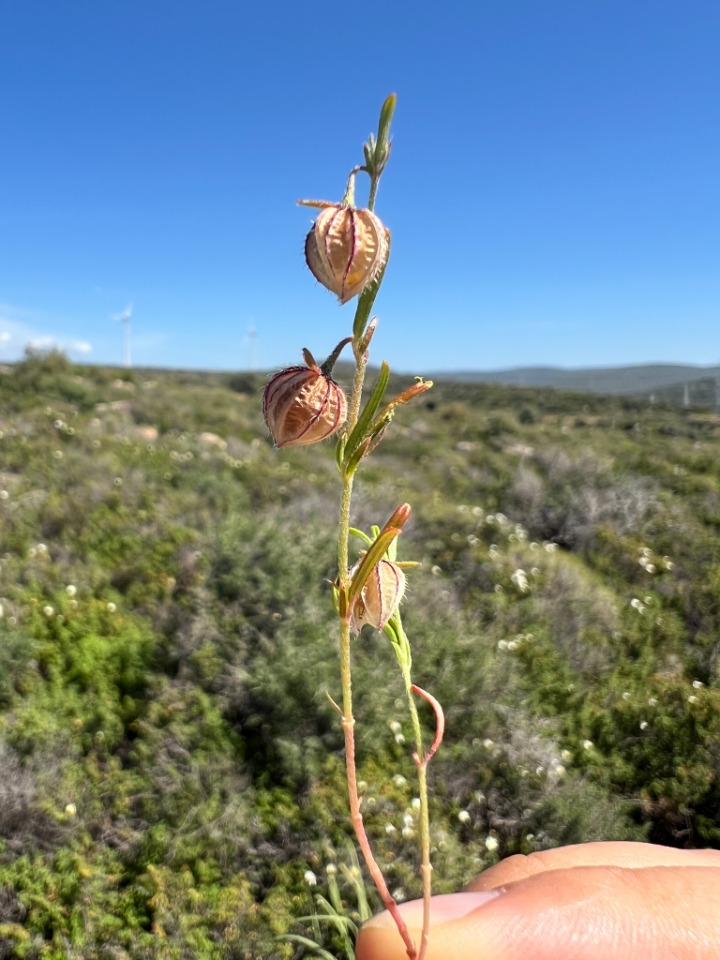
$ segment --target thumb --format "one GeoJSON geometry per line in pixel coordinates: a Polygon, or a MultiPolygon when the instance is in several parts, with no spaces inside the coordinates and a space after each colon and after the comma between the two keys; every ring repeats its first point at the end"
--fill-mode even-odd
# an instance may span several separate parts
{"type": "MultiPolygon", "coordinates": [[[[485,892],[471,892],[435,897],[432,903],[430,938],[425,960],[557,960],[557,956],[569,960],[667,960],[716,960],[720,955],[720,870],[709,866],[653,866],[640,869],[605,865],[548,870],[485,892]]],[[[364,924],[356,948],[356,960],[407,960],[403,944],[388,914],[381,914],[364,924]]],[[[418,900],[399,907],[417,944],[422,923],[422,904],[418,900]]]]}

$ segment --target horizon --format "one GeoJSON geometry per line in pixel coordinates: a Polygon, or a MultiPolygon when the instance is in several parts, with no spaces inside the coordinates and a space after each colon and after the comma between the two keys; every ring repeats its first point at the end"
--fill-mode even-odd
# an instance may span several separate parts
{"type": "MultiPolygon", "coordinates": [[[[645,361],[634,363],[605,364],[590,366],[568,366],[557,364],[533,364],[492,368],[472,368],[459,366],[451,368],[432,367],[425,373],[431,375],[449,374],[457,377],[464,374],[477,375],[520,373],[527,371],[548,371],[562,373],[585,373],[676,367],[700,371],[720,370],[720,363],[706,364],[679,361],[645,361]]],[[[74,365],[96,368],[116,369],[121,372],[140,372],[146,370],[155,370],[168,373],[253,374],[265,376],[277,371],[279,367],[225,367],[171,366],[164,364],[133,363],[128,366],[121,361],[100,361],[89,358],[74,358],[55,345],[48,348],[36,347],[29,343],[27,350],[40,357],[57,352],[74,365]]],[[[22,363],[28,356],[21,356],[13,359],[0,358],[0,368],[22,363]]],[[[408,370],[394,369],[392,375],[411,377],[417,375],[408,370]]],[[[366,369],[370,372],[379,369],[381,361],[370,361],[366,369]]],[[[337,367],[351,366],[351,362],[339,359],[337,367]]]]}
{"type": "Polygon", "coordinates": [[[6,6],[0,13],[5,44],[0,80],[12,92],[5,109],[10,149],[4,158],[3,232],[0,241],[0,363],[20,359],[26,346],[61,349],[75,361],[120,366],[130,346],[135,365],[171,369],[270,370],[300,362],[302,346],[326,356],[352,326],[353,306],[339,307],[306,270],[301,249],[312,218],[294,203],[300,197],[339,199],[387,93],[398,93],[393,153],[379,190],[378,214],[393,231],[393,252],[377,305],[379,324],[371,360],[387,359],[395,372],[497,371],[543,367],[586,369],[657,364],[708,365],[720,321],[720,196],[716,185],[720,154],[720,77],[716,71],[720,6],[701,0],[688,12],[669,2],[608,0],[599,10],[560,0],[552,8],[523,0],[499,8],[425,4],[389,3],[366,53],[372,68],[352,84],[326,82],[314,63],[319,38],[355,36],[356,12],[319,1],[309,12],[283,0],[273,8],[244,10],[229,0],[182,5],[160,0],[139,6],[62,7],[39,3],[6,6]]]}

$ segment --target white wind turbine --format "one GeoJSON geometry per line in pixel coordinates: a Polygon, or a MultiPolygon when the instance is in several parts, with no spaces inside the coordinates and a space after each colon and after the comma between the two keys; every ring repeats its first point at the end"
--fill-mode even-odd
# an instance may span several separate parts
{"type": "Polygon", "coordinates": [[[131,320],[133,309],[133,305],[131,302],[122,313],[114,315],[114,319],[123,324],[124,330],[124,341],[123,358],[124,366],[128,368],[131,367],[131,320]]]}

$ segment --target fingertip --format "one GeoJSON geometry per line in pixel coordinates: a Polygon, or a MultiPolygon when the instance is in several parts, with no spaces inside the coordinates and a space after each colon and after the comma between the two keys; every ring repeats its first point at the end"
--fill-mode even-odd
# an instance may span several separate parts
{"type": "MultiPolygon", "coordinates": [[[[501,895],[501,890],[481,892],[467,892],[435,896],[432,901],[431,916],[431,944],[426,956],[427,960],[451,956],[445,950],[444,944],[450,944],[452,939],[453,960],[463,960],[465,955],[458,952],[457,934],[452,932],[456,926],[456,921],[461,921],[501,895]]],[[[384,911],[363,924],[356,946],[356,960],[407,960],[407,954],[394,921],[388,912],[384,911]]],[[[399,910],[414,942],[418,945],[423,923],[423,901],[415,900],[400,905],[399,910]]]]}

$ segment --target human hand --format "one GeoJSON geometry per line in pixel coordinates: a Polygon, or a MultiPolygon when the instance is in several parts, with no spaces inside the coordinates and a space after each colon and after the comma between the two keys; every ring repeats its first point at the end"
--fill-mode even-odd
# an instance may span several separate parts
{"type": "MultiPolygon", "coordinates": [[[[429,944],[425,960],[718,960],[720,956],[720,850],[681,850],[642,843],[608,842],[577,845],[510,857],[480,875],[463,893],[433,897],[429,944]]],[[[363,925],[356,947],[356,960],[407,960],[404,946],[388,913],[381,913],[363,925]]],[[[399,907],[417,944],[422,923],[422,901],[413,901],[399,907]]]]}

